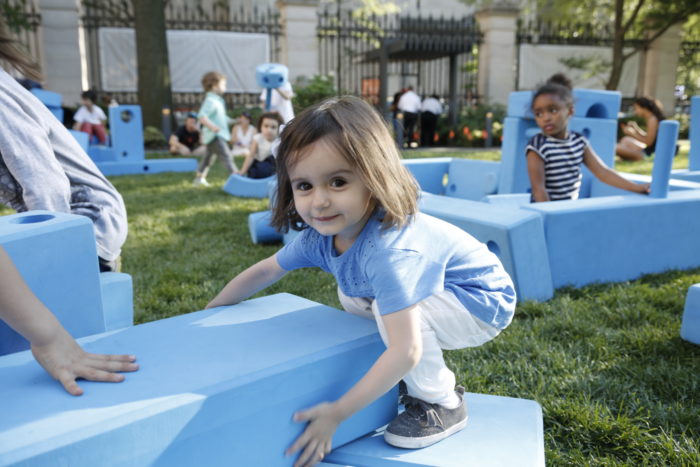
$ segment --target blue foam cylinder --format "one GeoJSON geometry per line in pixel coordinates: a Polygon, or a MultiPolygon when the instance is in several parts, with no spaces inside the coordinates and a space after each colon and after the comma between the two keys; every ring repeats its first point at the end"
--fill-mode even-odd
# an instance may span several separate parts
{"type": "Polygon", "coordinates": [[[269,189],[269,182],[276,180],[276,175],[259,179],[254,179],[236,174],[231,174],[222,188],[224,191],[234,196],[249,198],[263,198],[267,197],[269,189]]]}
{"type": "Polygon", "coordinates": [[[469,466],[490,467],[545,467],[545,459],[542,409],[536,401],[479,394],[465,393],[465,399],[468,411],[468,424],[463,430],[431,446],[421,449],[397,449],[385,443],[382,432],[365,437],[334,450],[325,460],[340,465],[383,467],[420,466],[459,467],[469,466]]]}
{"type": "Polygon", "coordinates": [[[700,345],[700,284],[695,284],[690,287],[687,293],[681,327],[680,336],[685,340],[700,345]]]}
{"type": "Polygon", "coordinates": [[[690,142],[689,163],[689,171],[700,171],[700,96],[693,96],[691,99],[690,122],[689,137],[690,142]]]}
{"type": "Polygon", "coordinates": [[[674,157],[679,127],[679,122],[670,120],[665,120],[660,123],[658,131],[654,164],[652,171],[652,179],[649,196],[653,198],[666,198],[668,194],[669,181],[674,157]]]}
{"type": "Polygon", "coordinates": [[[271,216],[271,211],[266,211],[251,213],[248,217],[248,226],[251,239],[254,244],[277,243],[282,241],[283,235],[270,226],[271,216]]]}
{"type": "MultiPolygon", "coordinates": [[[[288,294],[280,294],[244,302],[237,305],[196,312],[87,338],[80,341],[88,351],[103,353],[132,353],[138,356],[141,370],[128,374],[121,384],[80,382],[86,394],[78,398],[68,395],[26,352],[0,357],[0,465],[17,464],[25,466],[69,465],[242,466],[292,466],[296,456],[284,457],[284,452],[306,426],[291,419],[294,412],[325,401],[335,400],[357,382],[385,349],[374,322],[288,294]]],[[[395,388],[338,426],[332,445],[342,445],[378,428],[390,421],[397,413],[397,392],[395,388]]]]}

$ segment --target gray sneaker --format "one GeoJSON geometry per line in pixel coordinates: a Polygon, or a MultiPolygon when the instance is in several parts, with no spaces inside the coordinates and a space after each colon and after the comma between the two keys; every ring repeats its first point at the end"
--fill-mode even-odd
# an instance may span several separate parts
{"type": "Polygon", "coordinates": [[[460,405],[452,410],[437,404],[432,404],[405,394],[401,400],[406,410],[398,415],[387,427],[384,434],[385,441],[390,445],[401,448],[413,449],[427,447],[463,429],[467,423],[467,411],[463,396],[464,388],[458,385],[456,392],[461,400],[460,405]]]}

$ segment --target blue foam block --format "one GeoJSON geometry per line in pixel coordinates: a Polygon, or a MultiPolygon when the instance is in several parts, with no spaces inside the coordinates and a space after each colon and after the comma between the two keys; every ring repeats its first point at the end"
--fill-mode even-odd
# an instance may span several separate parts
{"type": "Polygon", "coordinates": [[[464,230],[488,246],[491,251],[497,255],[514,282],[519,300],[534,300],[545,301],[553,296],[553,290],[543,226],[541,217],[530,212],[505,206],[496,206],[489,204],[422,193],[420,201],[420,211],[442,219],[464,230]]]}
{"type": "MultiPolygon", "coordinates": [[[[116,162],[118,161],[116,153],[110,146],[100,145],[89,145],[87,151],[88,154],[93,161],[97,163],[108,162],[116,162]]],[[[80,132],[83,134],[89,139],[89,134],[80,132]]]]}
{"type": "Polygon", "coordinates": [[[68,130],[78,142],[82,149],[87,153],[89,148],[89,135],[86,133],[81,131],[70,129],[68,130]]]}
{"type": "Polygon", "coordinates": [[[104,330],[107,331],[128,327],[133,325],[133,286],[131,276],[127,274],[114,272],[102,272],[100,276],[101,291],[104,315],[104,330]]]}
{"type": "Polygon", "coordinates": [[[617,91],[597,90],[576,88],[573,90],[574,108],[574,117],[581,117],[599,119],[616,119],[621,106],[621,93],[617,91]]]}
{"type": "Polygon", "coordinates": [[[506,117],[504,123],[503,142],[501,152],[501,170],[499,175],[498,194],[521,193],[526,193],[530,191],[530,183],[527,169],[526,146],[530,138],[540,130],[533,120],[511,117],[506,117]]]}
{"type": "Polygon", "coordinates": [[[614,119],[596,119],[581,117],[572,117],[569,122],[569,128],[573,131],[583,134],[589,141],[594,150],[607,166],[613,167],[615,160],[615,147],[617,140],[617,133],[618,121],[614,119]]]}
{"type": "Polygon", "coordinates": [[[693,96],[691,100],[689,138],[690,142],[689,163],[689,171],[700,171],[700,96],[693,96]]]}
{"type": "Polygon", "coordinates": [[[694,284],[689,289],[686,298],[680,334],[683,339],[696,344],[700,345],[700,284],[694,284]]]}
{"type": "Polygon", "coordinates": [[[256,82],[261,88],[272,89],[280,87],[287,81],[288,73],[288,68],[284,65],[277,63],[269,63],[265,64],[259,65],[256,68],[256,82]]]}
{"type": "Polygon", "coordinates": [[[671,120],[665,120],[659,123],[653,169],[652,170],[652,180],[650,188],[650,197],[657,198],[665,198],[669,191],[669,183],[678,135],[679,129],[679,122],[671,120]]]}
{"type": "MultiPolygon", "coordinates": [[[[80,341],[88,351],[103,353],[133,353],[139,357],[141,371],[128,374],[123,384],[80,382],[86,393],[78,398],[67,395],[26,352],[0,357],[0,465],[19,463],[28,466],[63,465],[238,465],[291,466],[295,457],[284,458],[284,451],[304,429],[304,424],[291,421],[294,411],[337,398],[358,381],[385,349],[374,322],[288,294],[279,294],[225,307],[192,313],[90,337],[80,341]]],[[[394,389],[340,425],[334,437],[334,446],[342,445],[386,424],[396,415],[398,392],[394,389]]]]}
{"type": "Polygon", "coordinates": [[[445,194],[445,184],[452,158],[428,158],[424,159],[406,159],[402,160],[403,165],[407,167],[419,184],[421,190],[434,194],[440,195],[445,194]]]}
{"type": "MultiPolygon", "coordinates": [[[[678,169],[676,170],[672,170],[670,177],[675,180],[681,180],[699,183],[700,181],[700,170],[696,170],[692,171],[684,169],[678,169]]],[[[672,184],[671,187],[672,190],[672,184]]]]}
{"type": "Polygon", "coordinates": [[[507,112],[507,116],[510,117],[522,118],[534,120],[534,116],[531,111],[532,103],[532,98],[534,94],[532,91],[518,91],[509,93],[507,112]]]}
{"type": "Polygon", "coordinates": [[[467,393],[465,397],[469,415],[467,427],[454,435],[426,448],[413,450],[393,448],[384,442],[382,433],[374,434],[336,449],[326,457],[326,461],[346,465],[379,467],[420,466],[463,467],[469,466],[488,467],[544,467],[545,460],[542,410],[538,403],[531,400],[467,393]]]}
{"type": "Polygon", "coordinates": [[[282,241],[283,235],[270,226],[271,216],[271,211],[266,211],[251,213],[248,217],[248,225],[251,239],[254,244],[277,243],[282,241]]]}
{"type": "MultiPolygon", "coordinates": [[[[591,185],[591,197],[613,196],[624,195],[629,195],[631,192],[608,185],[594,178],[591,185]]],[[[700,183],[691,181],[687,181],[683,179],[669,179],[668,191],[700,190],[700,183]]],[[[646,175],[618,172],[618,174],[631,181],[640,184],[650,184],[652,180],[651,175],[646,175]]]]}
{"type": "Polygon", "coordinates": [[[173,158],[171,159],[149,159],[129,161],[97,162],[96,165],[104,175],[118,175],[141,174],[159,173],[168,172],[193,172],[197,169],[197,159],[173,158]]]}
{"type": "Polygon", "coordinates": [[[481,202],[497,205],[513,207],[518,207],[530,204],[531,200],[531,195],[527,193],[523,194],[499,194],[489,195],[482,198],[481,202]]]}
{"type": "Polygon", "coordinates": [[[276,175],[259,179],[254,179],[236,174],[231,174],[224,185],[223,190],[231,195],[239,197],[252,198],[263,198],[267,197],[269,188],[268,185],[270,181],[276,180],[276,175]]]}
{"type": "Polygon", "coordinates": [[[121,105],[110,107],[109,110],[110,134],[112,143],[111,147],[114,152],[116,160],[121,161],[141,161],[145,159],[143,129],[141,110],[140,106],[136,105],[121,105]]]}
{"type": "Polygon", "coordinates": [[[62,95],[58,93],[51,91],[43,89],[38,88],[34,88],[29,91],[35,96],[45,105],[50,108],[61,108],[62,104],[62,95]]]}
{"type": "Polygon", "coordinates": [[[646,273],[657,273],[672,269],[686,269],[700,266],[700,245],[696,232],[700,231],[700,189],[669,192],[668,198],[656,199],[634,194],[569,201],[534,203],[521,208],[539,213],[543,216],[552,280],[555,288],[567,285],[581,286],[592,283],[614,282],[635,279],[646,273]]]}
{"type": "MultiPolygon", "coordinates": [[[[62,213],[43,211],[30,211],[22,213],[0,217],[0,242],[14,262],[18,270],[30,288],[37,296],[54,314],[71,335],[78,337],[105,331],[96,246],[92,223],[87,217],[62,213]]],[[[0,321],[0,355],[27,349],[28,342],[0,321]]]]}
{"type": "Polygon", "coordinates": [[[456,198],[472,200],[480,200],[485,196],[496,192],[498,185],[498,180],[501,162],[475,160],[457,159],[453,159],[449,166],[448,177],[448,182],[445,188],[445,195],[456,198]]]}

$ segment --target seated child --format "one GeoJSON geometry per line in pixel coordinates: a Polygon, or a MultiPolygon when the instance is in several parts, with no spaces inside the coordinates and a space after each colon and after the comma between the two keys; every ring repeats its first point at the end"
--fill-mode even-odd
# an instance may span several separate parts
{"type": "Polygon", "coordinates": [[[554,75],[543,85],[538,88],[533,96],[532,109],[537,124],[542,131],[530,139],[526,148],[527,164],[532,190],[532,200],[536,202],[560,200],[578,199],[582,176],[581,163],[585,164],[598,179],[607,184],[636,193],[647,194],[649,190],[649,184],[636,184],[622,177],[608,167],[600,159],[584,136],[568,129],[568,123],[573,113],[572,85],[569,79],[561,73],[554,75]]]}
{"type": "Polygon", "coordinates": [[[200,143],[200,132],[197,125],[197,114],[193,112],[187,114],[184,125],[180,126],[176,132],[170,136],[169,143],[169,151],[171,154],[185,156],[201,156],[205,154],[206,150],[206,146],[200,143]]]}
{"type": "Polygon", "coordinates": [[[406,410],[387,426],[384,437],[389,444],[405,448],[426,447],[464,428],[468,420],[462,389],[444,361],[442,350],[480,346],[497,336],[512,320],[516,302],[513,283],[496,256],[468,233],[439,219],[418,212],[418,184],[401,162],[400,154],[383,119],[369,104],[356,97],[332,98],[304,111],[284,128],[278,150],[278,193],[273,206],[272,226],[285,232],[290,228],[303,231],[280,251],[237,275],[206,307],[235,304],[272,284],[294,269],[316,266],[336,276],[339,298],[346,311],[375,321],[387,348],[357,384],[334,400],[295,413],[293,420],[308,423],[304,432],[287,451],[287,455],[302,451],[295,465],[313,465],[330,452],[332,436],[340,423],[391,389],[403,378],[408,392],[401,398],[406,410]]]}
{"type": "Polygon", "coordinates": [[[232,130],[233,146],[233,156],[247,156],[250,152],[250,148],[253,140],[253,136],[257,133],[257,129],[251,124],[252,119],[250,114],[244,111],[240,116],[237,123],[232,130]]]}
{"type": "Polygon", "coordinates": [[[283,121],[279,113],[275,112],[268,112],[261,115],[258,125],[259,132],[253,136],[249,154],[246,157],[239,174],[256,179],[268,177],[274,174],[276,165],[275,158],[272,152],[273,144],[278,136],[279,128],[283,121]]]}
{"type": "Polygon", "coordinates": [[[102,109],[95,104],[97,96],[93,90],[82,92],[81,97],[82,105],[76,112],[73,117],[75,121],[74,129],[87,133],[91,136],[95,136],[98,140],[100,144],[106,144],[107,138],[105,130],[106,116],[102,109]]]}

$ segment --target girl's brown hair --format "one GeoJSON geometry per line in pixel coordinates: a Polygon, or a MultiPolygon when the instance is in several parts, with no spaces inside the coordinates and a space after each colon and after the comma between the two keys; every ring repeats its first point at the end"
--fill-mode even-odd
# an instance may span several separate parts
{"type": "Polygon", "coordinates": [[[203,75],[201,80],[202,86],[205,92],[209,91],[218,83],[226,78],[222,73],[214,71],[210,71],[203,75]]]}
{"type": "Polygon", "coordinates": [[[371,106],[359,98],[347,96],[326,100],[302,112],[285,127],[277,153],[277,163],[278,191],[273,206],[272,226],[284,232],[290,229],[299,230],[307,227],[295,209],[292,189],[288,170],[306,155],[311,145],[322,139],[337,151],[357,172],[371,194],[376,207],[383,210],[382,228],[403,227],[409,220],[410,216],[417,212],[418,184],[401,162],[401,157],[385,122],[371,106]]]}
{"type": "Polygon", "coordinates": [[[266,112],[261,115],[258,120],[257,129],[258,131],[262,131],[262,125],[264,119],[269,119],[277,121],[278,125],[282,125],[284,122],[279,112],[273,111],[269,111],[271,112],[266,112]]]}
{"type": "Polygon", "coordinates": [[[20,49],[17,41],[12,38],[4,18],[0,17],[0,60],[4,61],[19,71],[27,78],[37,81],[41,81],[42,77],[38,66],[24,51],[20,49]]]}

